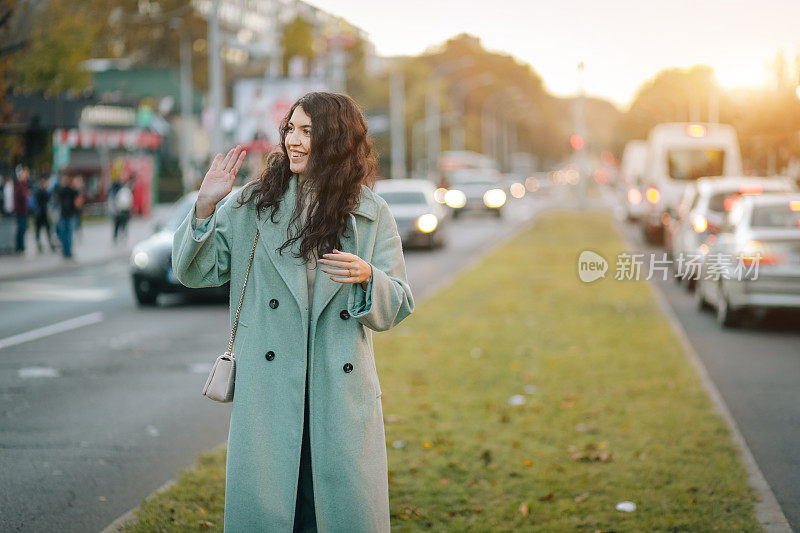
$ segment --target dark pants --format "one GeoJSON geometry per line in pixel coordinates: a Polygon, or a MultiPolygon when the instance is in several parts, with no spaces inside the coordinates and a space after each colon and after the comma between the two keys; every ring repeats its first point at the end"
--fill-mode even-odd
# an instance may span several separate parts
{"type": "Polygon", "coordinates": [[[41,229],[44,228],[47,242],[52,250],[54,247],[52,240],[51,233],[51,226],[49,218],[47,215],[42,216],[37,216],[35,219],[35,229],[36,241],[41,251],[40,235],[41,229]]]}
{"type": "Polygon", "coordinates": [[[129,210],[122,210],[114,215],[114,226],[113,241],[116,242],[120,231],[127,237],[127,225],[130,218],[131,214],[129,210]]]}
{"type": "Polygon", "coordinates": [[[306,385],[304,416],[304,423],[298,485],[297,503],[296,506],[293,533],[317,532],[314,503],[313,484],[311,468],[311,456],[308,426],[309,415],[308,388],[308,381],[306,385]]]}
{"type": "Polygon", "coordinates": [[[17,224],[16,241],[16,252],[25,252],[25,236],[28,226],[28,215],[23,215],[17,214],[16,217],[17,224]]]}
{"type": "Polygon", "coordinates": [[[77,216],[73,215],[71,216],[63,217],[59,220],[57,230],[58,236],[62,243],[62,250],[64,258],[68,258],[72,257],[72,243],[73,233],[75,229],[75,225],[77,220],[77,216]]]}

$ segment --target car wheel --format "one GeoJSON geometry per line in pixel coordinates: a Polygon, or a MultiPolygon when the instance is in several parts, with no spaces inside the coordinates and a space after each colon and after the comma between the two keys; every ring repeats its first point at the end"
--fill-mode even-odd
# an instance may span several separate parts
{"type": "Polygon", "coordinates": [[[137,301],[141,306],[151,306],[155,305],[157,301],[158,293],[147,280],[139,280],[134,282],[134,290],[137,301]]]}
{"type": "Polygon", "coordinates": [[[706,299],[703,291],[702,284],[698,281],[695,286],[694,297],[695,306],[698,311],[705,311],[710,310],[713,308],[706,299]]]}
{"type": "Polygon", "coordinates": [[[734,328],[740,326],[741,310],[731,310],[727,297],[724,293],[721,282],[718,289],[718,297],[716,315],[717,321],[722,327],[729,328],[734,328]]]}

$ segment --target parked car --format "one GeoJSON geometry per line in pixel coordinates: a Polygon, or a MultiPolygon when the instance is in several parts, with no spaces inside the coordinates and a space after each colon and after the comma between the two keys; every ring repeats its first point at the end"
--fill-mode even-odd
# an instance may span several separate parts
{"type": "Polygon", "coordinates": [[[745,196],[738,200],[729,213],[709,250],[702,261],[694,295],[699,309],[715,307],[718,322],[725,327],[736,327],[744,314],[753,309],[766,309],[783,310],[800,308],[800,193],[771,193],[755,196],[745,196]],[[750,275],[744,275],[743,269],[750,267],[750,275]],[[725,257],[732,257],[733,261],[725,261],[725,257]]]}
{"type": "MultiPolygon", "coordinates": [[[[229,284],[227,283],[219,287],[201,288],[187,288],[178,281],[172,270],[172,249],[174,233],[193,208],[197,197],[197,191],[187,194],[177,201],[168,215],[165,223],[158,225],[155,233],[133,247],[130,259],[130,268],[135,296],[139,305],[145,306],[156,305],[159,294],[165,293],[188,292],[224,296],[229,295],[229,284]]],[[[235,194],[242,187],[235,187],[230,194],[235,194]]]]}
{"type": "Polygon", "coordinates": [[[431,249],[445,245],[447,220],[449,216],[448,209],[434,199],[435,185],[432,181],[418,179],[390,179],[376,181],[374,189],[387,203],[396,222],[403,246],[408,247],[419,246],[431,249]]]}
{"type": "Polygon", "coordinates": [[[463,169],[452,173],[450,187],[445,195],[445,203],[453,209],[453,216],[457,217],[468,211],[475,211],[493,214],[498,218],[502,217],[507,198],[500,175],[496,170],[488,169],[463,169]]]}
{"type": "MultiPolygon", "coordinates": [[[[676,215],[665,228],[665,248],[676,265],[675,258],[701,254],[708,250],[708,238],[719,233],[719,228],[727,214],[738,199],[746,195],[756,195],[772,192],[789,192],[798,191],[793,179],[777,177],[771,178],[762,177],[740,176],[742,177],[711,177],[701,178],[686,187],[682,198],[678,205],[676,215]]],[[[676,275],[674,279],[679,282],[687,280],[691,289],[694,285],[694,281],[691,276],[676,275]]]]}

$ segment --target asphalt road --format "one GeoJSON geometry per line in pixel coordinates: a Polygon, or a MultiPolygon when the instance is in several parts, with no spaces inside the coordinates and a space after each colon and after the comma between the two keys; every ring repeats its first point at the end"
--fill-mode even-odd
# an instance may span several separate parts
{"type": "MultiPolygon", "coordinates": [[[[679,286],[671,280],[665,281],[658,275],[653,277],[672,308],[725,402],[793,530],[800,531],[800,312],[753,317],[738,329],[723,329],[717,325],[713,312],[700,312],[695,309],[691,293],[683,286],[679,286]]],[[[636,251],[645,253],[648,260],[652,252],[659,260],[664,249],[643,243],[637,227],[625,223],[622,230],[637,247],[636,251]]]]}
{"type": "MultiPolygon", "coordinates": [[[[97,532],[194,462],[196,455],[226,442],[231,408],[202,398],[200,391],[217,351],[225,348],[229,333],[227,302],[167,295],[156,308],[138,308],[132,295],[126,261],[22,280],[0,282],[0,496],[0,531],[97,532]]],[[[470,215],[451,224],[449,245],[435,252],[407,250],[405,255],[409,282],[418,301],[474,262],[504,236],[530,218],[538,209],[537,203],[526,199],[511,203],[504,220],[470,215]]]]}

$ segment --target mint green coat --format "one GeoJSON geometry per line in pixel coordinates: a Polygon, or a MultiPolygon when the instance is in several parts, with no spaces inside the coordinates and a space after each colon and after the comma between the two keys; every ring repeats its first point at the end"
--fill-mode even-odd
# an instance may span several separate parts
{"type": "MultiPolygon", "coordinates": [[[[312,313],[309,321],[305,261],[293,257],[287,248],[280,256],[276,250],[286,239],[288,222],[296,201],[297,179],[293,177],[272,223],[266,211],[258,221],[253,201],[238,209],[235,195],[217,205],[215,213],[193,230],[193,208],[174,235],[172,263],[177,278],[188,287],[217,286],[231,280],[231,325],[236,312],[257,226],[261,231],[248,281],[234,345],[236,378],[227,448],[225,527],[227,533],[290,532],[294,519],[303,426],[306,367],[308,358],[309,400],[309,428],[316,521],[320,532],[388,532],[390,528],[387,460],[380,385],[374,360],[372,332],[392,329],[414,310],[414,301],[407,279],[401,242],[395,222],[384,199],[363,185],[359,206],[350,217],[340,250],[358,255],[373,267],[366,291],[358,284],[334,282],[327,273],[318,270],[313,291],[312,313]]],[[[299,250],[298,241],[290,249],[299,250]]]]}

